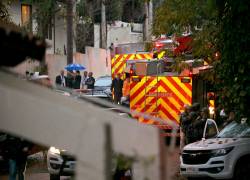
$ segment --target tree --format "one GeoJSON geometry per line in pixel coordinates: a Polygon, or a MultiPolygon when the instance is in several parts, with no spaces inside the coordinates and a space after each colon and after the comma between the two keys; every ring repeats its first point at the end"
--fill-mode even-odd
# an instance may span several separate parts
{"type": "Polygon", "coordinates": [[[249,65],[250,53],[249,49],[250,39],[249,31],[250,27],[248,10],[250,2],[246,0],[239,1],[231,0],[206,0],[202,1],[196,0],[165,0],[162,5],[156,10],[154,25],[154,35],[167,34],[171,34],[175,33],[180,35],[183,31],[191,30],[193,39],[194,38],[192,52],[194,58],[202,58],[208,62],[209,64],[214,66],[214,71],[210,74],[216,88],[221,103],[225,108],[229,110],[233,108],[238,110],[239,114],[243,114],[249,116],[250,111],[249,110],[248,103],[250,91],[250,72],[249,65]]]}
{"type": "Polygon", "coordinates": [[[9,23],[11,23],[11,19],[8,11],[8,6],[12,3],[13,3],[14,0],[3,0],[1,1],[0,2],[0,22],[9,23]]]}
{"type": "Polygon", "coordinates": [[[216,73],[218,77],[218,82],[217,87],[220,93],[220,99],[221,101],[227,109],[236,109],[240,114],[248,117],[248,122],[250,122],[250,112],[249,108],[250,92],[250,50],[249,46],[250,42],[250,36],[249,32],[250,26],[249,18],[250,18],[249,10],[250,2],[247,0],[236,1],[232,0],[224,0],[220,5],[220,15],[221,29],[218,47],[219,46],[221,53],[221,60],[217,64],[216,69],[216,73]]]}
{"type": "Polygon", "coordinates": [[[73,0],[67,0],[67,16],[66,14],[67,20],[67,64],[69,64],[73,63],[73,8],[74,4],[73,0]]]}
{"type": "Polygon", "coordinates": [[[76,34],[74,38],[75,38],[76,46],[76,51],[78,52],[85,53],[85,46],[93,46],[94,44],[94,16],[96,8],[95,4],[92,1],[88,0],[80,0],[76,5],[76,18],[75,16],[76,24],[76,34]]]}

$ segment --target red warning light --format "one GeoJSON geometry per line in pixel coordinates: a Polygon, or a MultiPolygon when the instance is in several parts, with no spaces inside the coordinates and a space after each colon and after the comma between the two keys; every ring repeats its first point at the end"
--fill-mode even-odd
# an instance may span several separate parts
{"type": "Polygon", "coordinates": [[[156,42],[155,45],[156,48],[160,48],[164,46],[162,45],[164,44],[156,42]]]}

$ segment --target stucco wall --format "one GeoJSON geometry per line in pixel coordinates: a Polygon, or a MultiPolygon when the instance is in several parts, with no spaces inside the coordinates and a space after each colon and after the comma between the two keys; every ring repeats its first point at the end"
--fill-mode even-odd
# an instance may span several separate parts
{"type": "MultiPolygon", "coordinates": [[[[110,25],[108,25],[107,30],[107,44],[108,48],[111,44],[112,43],[114,43],[114,45],[129,43],[134,43],[143,42],[143,36],[142,32],[140,32],[142,29],[142,25],[140,24],[133,24],[133,27],[135,28],[132,28],[132,24],[119,21],[116,21],[114,24],[110,25]],[[132,29],[134,30],[138,32],[133,32],[132,29]]],[[[99,47],[100,43],[100,25],[96,24],[94,27],[94,34],[95,32],[94,39],[94,47],[99,47]]]]}

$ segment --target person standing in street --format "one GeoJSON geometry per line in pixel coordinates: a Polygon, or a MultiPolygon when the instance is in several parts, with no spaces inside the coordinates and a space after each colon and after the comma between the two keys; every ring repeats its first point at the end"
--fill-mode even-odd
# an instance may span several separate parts
{"type": "Polygon", "coordinates": [[[81,78],[80,71],[76,71],[76,75],[75,73],[73,88],[76,89],[80,89],[81,85],[81,78]]]}
{"type": "Polygon", "coordinates": [[[25,178],[25,174],[27,159],[28,153],[30,150],[32,146],[32,144],[24,140],[24,139],[8,135],[6,142],[6,155],[9,162],[9,180],[16,180],[16,177],[18,177],[18,180],[24,180],[25,178]]]}
{"type": "Polygon", "coordinates": [[[207,107],[203,107],[200,113],[200,117],[199,115],[200,118],[196,118],[196,119],[193,123],[194,128],[194,132],[195,138],[194,136],[194,141],[198,141],[202,139],[203,137],[203,133],[207,119],[209,118],[209,109],[207,107]]]}
{"type": "Polygon", "coordinates": [[[187,139],[187,129],[189,125],[191,122],[189,118],[188,119],[190,111],[190,106],[186,104],[184,106],[184,112],[181,113],[180,118],[181,135],[181,141],[180,145],[181,149],[185,146],[183,145],[186,145],[188,140],[187,139]]]}
{"type": "Polygon", "coordinates": [[[75,73],[72,71],[67,71],[67,84],[66,84],[68,88],[73,88],[74,83],[74,79],[75,73]]]}
{"type": "Polygon", "coordinates": [[[123,94],[122,92],[123,88],[123,80],[121,78],[121,74],[117,74],[115,78],[115,79],[112,80],[111,88],[111,92],[114,92],[114,103],[116,104],[120,104],[121,102],[121,98],[123,94]]]}
{"type": "Polygon", "coordinates": [[[189,121],[188,125],[187,123],[186,132],[186,143],[189,144],[196,141],[197,139],[197,132],[195,128],[196,128],[196,122],[197,122],[201,119],[200,110],[200,105],[199,103],[195,103],[191,106],[190,111],[188,114],[188,117],[187,117],[189,121]]]}
{"type": "Polygon", "coordinates": [[[88,78],[88,72],[86,71],[84,71],[81,82],[82,88],[82,89],[86,89],[87,88],[86,85],[86,81],[88,78]]]}
{"type": "Polygon", "coordinates": [[[124,102],[129,102],[129,99],[130,95],[129,97],[130,93],[130,79],[129,75],[126,75],[126,78],[123,83],[122,95],[121,100],[122,105],[124,102]]]}
{"type": "Polygon", "coordinates": [[[93,76],[93,74],[94,73],[90,72],[88,73],[88,77],[86,81],[85,82],[86,86],[87,84],[87,89],[94,89],[95,79],[93,76]]]}
{"type": "Polygon", "coordinates": [[[64,70],[61,70],[60,75],[56,76],[56,83],[55,81],[56,85],[63,87],[66,87],[66,76],[64,76],[64,70]]]}

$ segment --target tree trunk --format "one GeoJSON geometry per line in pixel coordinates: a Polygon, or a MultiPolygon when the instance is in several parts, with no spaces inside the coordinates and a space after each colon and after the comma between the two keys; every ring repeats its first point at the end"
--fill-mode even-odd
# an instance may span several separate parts
{"type": "Polygon", "coordinates": [[[106,30],[107,32],[106,25],[106,16],[105,12],[106,14],[105,10],[106,12],[105,7],[105,0],[102,0],[101,7],[101,48],[106,49],[107,47],[107,34],[106,30]]]}
{"type": "Polygon", "coordinates": [[[144,16],[145,16],[144,19],[144,31],[143,29],[144,37],[144,41],[151,41],[152,28],[153,18],[153,5],[152,0],[148,1],[150,2],[145,1],[144,4],[144,13],[145,11],[144,16]]]}
{"type": "Polygon", "coordinates": [[[67,0],[67,64],[69,64],[73,63],[73,0],[67,0]]]}
{"type": "Polygon", "coordinates": [[[148,4],[145,0],[144,5],[144,20],[143,33],[143,37],[144,41],[148,41],[148,29],[149,25],[148,27],[149,23],[149,18],[148,20],[149,17],[148,4]]]}
{"type": "Polygon", "coordinates": [[[153,4],[152,0],[151,0],[147,3],[149,3],[148,8],[149,15],[148,13],[149,17],[148,15],[148,24],[149,22],[148,27],[148,39],[146,39],[150,41],[151,39],[152,32],[153,18],[153,4]]]}

